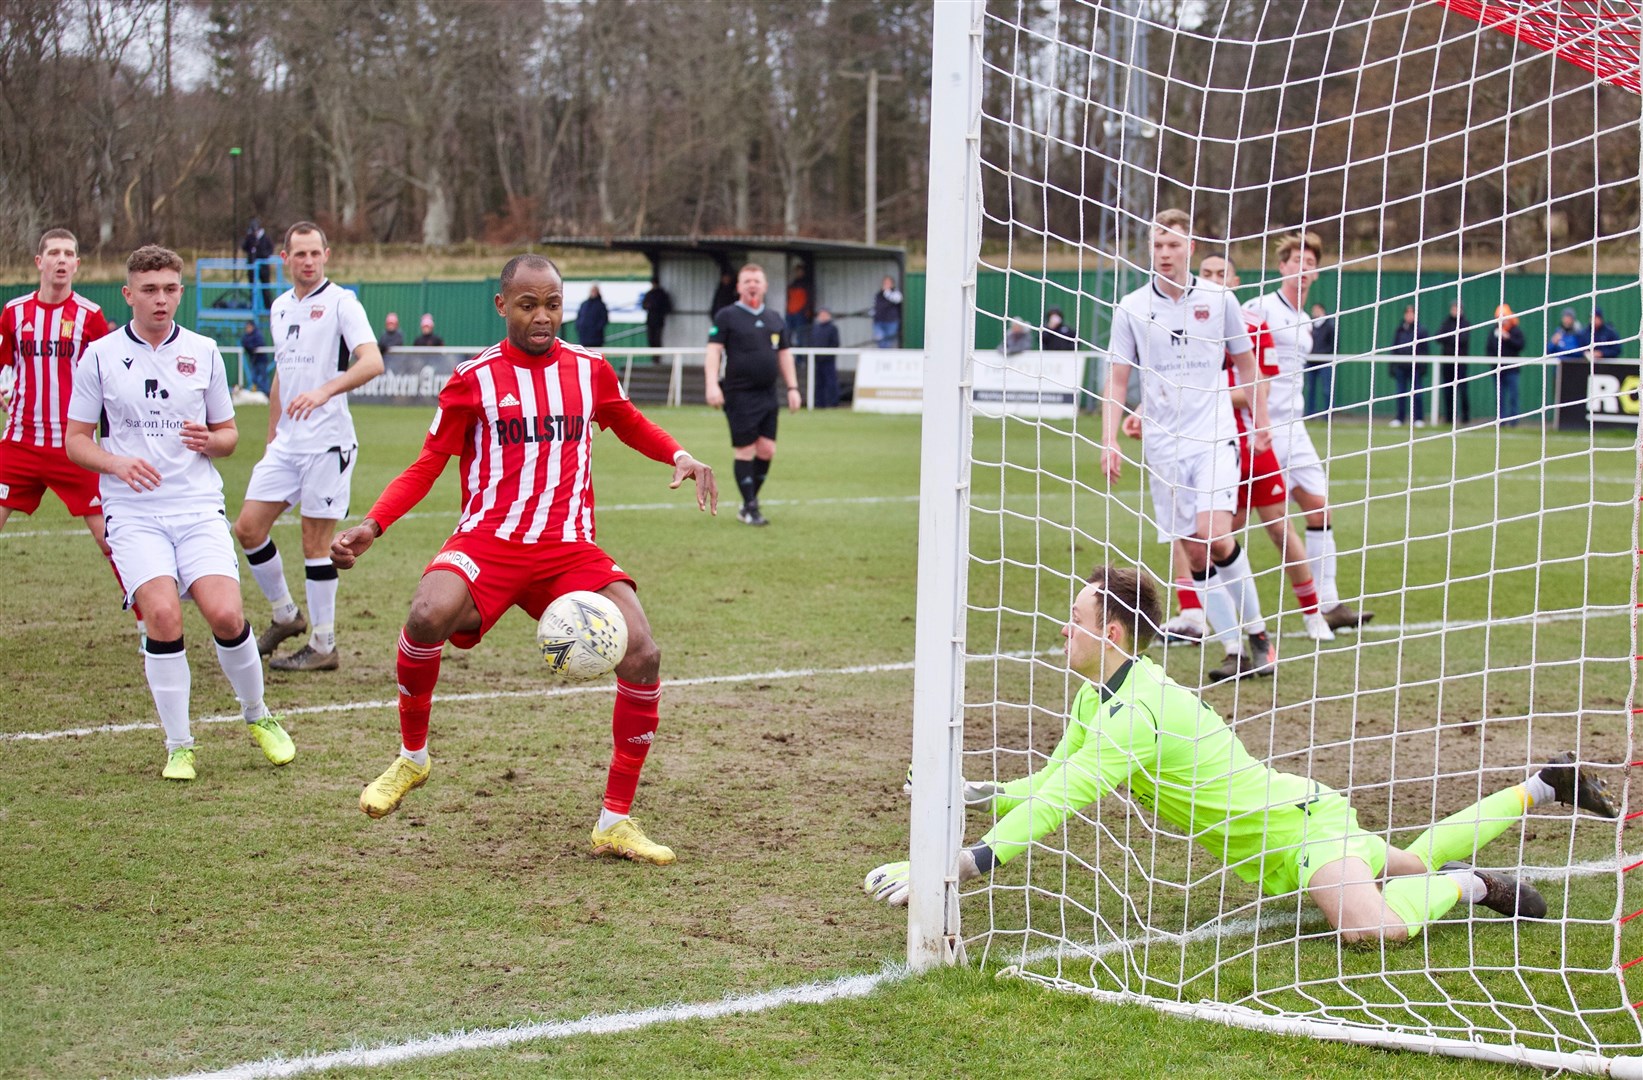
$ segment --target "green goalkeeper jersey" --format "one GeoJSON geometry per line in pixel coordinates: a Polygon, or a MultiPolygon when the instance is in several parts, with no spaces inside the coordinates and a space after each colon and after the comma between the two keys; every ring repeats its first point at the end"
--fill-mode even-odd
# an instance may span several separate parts
{"type": "Polygon", "coordinates": [[[1251,756],[1225,721],[1193,692],[1171,680],[1157,664],[1143,656],[1126,664],[1105,685],[1085,684],[1075,697],[1066,731],[1044,767],[1005,786],[992,804],[1001,817],[983,839],[1001,864],[1021,854],[1030,842],[1057,830],[1074,812],[1091,805],[1124,783],[1135,801],[1155,812],[1159,820],[1223,858],[1244,880],[1258,881],[1268,833],[1287,834],[1308,803],[1329,790],[1302,776],[1278,771],[1251,756]]]}

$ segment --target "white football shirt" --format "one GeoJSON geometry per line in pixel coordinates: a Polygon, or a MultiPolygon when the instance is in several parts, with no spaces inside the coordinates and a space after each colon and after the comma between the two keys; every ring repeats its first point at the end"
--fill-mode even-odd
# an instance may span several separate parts
{"type": "Polygon", "coordinates": [[[1143,451],[1150,456],[1173,456],[1205,450],[1217,443],[1238,438],[1224,366],[1226,355],[1252,351],[1253,346],[1234,294],[1219,285],[1202,281],[1193,275],[1180,299],[1171,300],[1152,281],[1122,298],[1114,312],[1109,351],[1110,362],[1127,364],[1142,371],[1143,451]]]}
{"type": "Polygon", "coordinates": [[[210,425],[234,418],[225,366],[214,341],[177,325],[159,348],[148,345],[129,324],[89,345],[77,368],[67,415],[72,420],[100,425],[100,444],[108,453],[145,459],[161,474],[161,484],[153,490],[135,491],[116,476],[104,474],[99,482],[104,515],[130,514],[150,517],[223,511],[222,481],[210,458],[182,446],[181,432],[184,421],[193,420],[210,425]]]}
{"type": "Polygon", "coordinates": [[[1266,325],[1272,335],[1273,347],[1268,359],[1277,372],[1271,379],[1268,395],[1269,420],[1275,428],[1304,420],[1306,411],[1304,397],[1304,370],[1306,358],[1312,348],[1312,319],[1303,311],[1297,310],[1278,291],[1253,299],[1245,308],[1266,325]]]}
{"type": "MultiPolygon", "coordinates": [[[[376,340],[363,308],[355,294],[327,279],[301,300],[290,289],[275,300],[270,309],[270,326],[279,380],[279,396],[282,407],[305,391],[317,389],[348,368],[353,349],[376,340]]],[[[346,393],[334,396],[304,420],[294,421],[282,410],[274,435],[288,453],[316,453],[353,447],[357,442],[346,393]]]]}

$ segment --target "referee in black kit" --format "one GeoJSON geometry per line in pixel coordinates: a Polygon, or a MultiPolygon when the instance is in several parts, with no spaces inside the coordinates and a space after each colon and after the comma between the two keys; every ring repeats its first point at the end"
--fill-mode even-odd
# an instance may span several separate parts
{"type": "Polygon", "coordinates": [[[706,402],[711,407],[722,407],[729,423],[734,454],[734,475],[743,500],[737,519],[746,525],[767,526],[757,499],[776,449],[777,424],[780,406],[776,397],[778,379],[785,388],[787,408],[796,412],[802,400],[784,318],[763,305],[768,283],[763,268],[750,263],[740,269],[737,284],[738,301],[715,312],[706,352],[706,402]]]}

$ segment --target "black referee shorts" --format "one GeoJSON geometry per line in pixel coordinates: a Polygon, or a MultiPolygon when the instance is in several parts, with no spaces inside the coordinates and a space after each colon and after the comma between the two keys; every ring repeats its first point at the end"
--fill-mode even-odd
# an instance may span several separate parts
{"type": "Polygon", "coordinates": [[[754,444],[759,438],[776,439],[780,409],[774,389],[749,391],[725,389],[724,394],[724,412],[729,425],[733,447],[743,447],[754,444]]]}

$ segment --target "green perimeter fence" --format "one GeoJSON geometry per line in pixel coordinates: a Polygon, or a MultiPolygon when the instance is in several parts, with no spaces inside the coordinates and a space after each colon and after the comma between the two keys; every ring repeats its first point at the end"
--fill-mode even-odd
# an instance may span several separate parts
{"type": "MultiPolygon", "coordinates": [[[[1623,275],[1549,275],[1501,273],[1468,277],[1457,289],[1469,323],[1481,324],[1473,332],[1472,351],[1479,352],[1497,305],[1504,302],[1520,315],[1528,357],[1538,356],[1563,307],[1573,307],[1582,323],[1589,323],[1593,306],[1603,308],[1607,321],[1623,336],[1622,356],[1638,357],[1637,329],[1643,321],[1643,297],[1636,278],[1623,275]]],[[[1118,294],[1145,282],[1141,274],[1118,275],[1104,271],[984,272],[978,276],[976,338],[978,349],[996,349],[1008,319],[1019,318],[1036,328],[1048,306],[1060,307],[1088,346],[1098,347],[1108,335],[1104,312],[1118,294]]],[[[1435,333],[1458,294],[1453,273],[1329,271],[1323,273],[1308,298],[1339,317],[1337,351],[1358,354],[1386,348],[1405,305],[1415,303],[1422,326],[1435,333]]],[[[449,343],[479,346],[499,339],[500,325],[491,302],[499,283],[493,278],[465,281],[373,282],[352,285],[376,327],[388,311],[398,312],[409,337],[421,312],[433,313],[441,336],[449,343]]],[[[909,273],[904,284],[904,345],[914,349],[923,346],[925,274],[909,273]]],[[[1368,365],[1352,365],[1338,374],[1336,405],[1348,406],[1366,401],[1371,388],[1368,365]]],[[[118,283],[86,283],[78,291],[106,308],[115,322],[128,316],[118,283]]],[[[1540,365],[1529,365],[1521,374],[1524,403],[1543,401],[1540,365]]],[[[1494,392],[1489,380],[1478,379],[1472,391],[1483,411],[1492,411],[1494,392]]],[[[1377,397],[1392,393],[1385,365],[1377,365],[1374,377],[1377,397]]],[[[819,298],[841,307],[864,307],[869,298],[819,298]]],[[[28,285],[0,285],[0,302],[30,290],[28,285]]],[[[183,325],[194,329],[194,304],[185,301],[178,318],[183,325]]],[[[1246,299],[1260,291],[1259,285],[1246,285],[1238,291],[1246,299]]],[[[574,323],[567,317],[563,333],[574,341],[574,323]]],[[[221,332],[225,345],[237,342],[238,333],[221,332]]]]}

